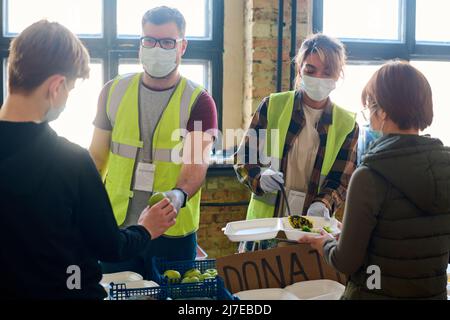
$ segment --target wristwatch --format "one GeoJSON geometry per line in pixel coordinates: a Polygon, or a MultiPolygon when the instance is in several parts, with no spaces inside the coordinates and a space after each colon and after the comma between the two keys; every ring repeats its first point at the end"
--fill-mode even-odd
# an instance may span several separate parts
{"type": "Polygon", "coordinates": [[[184,201],[181,207],[181,208],[185,208],[186,206],[186,204],[188,200],[188,195],[183,189],[179,188],[175,188],[171,190],[177,190],[183,193],[184,195],[184,201]]]}

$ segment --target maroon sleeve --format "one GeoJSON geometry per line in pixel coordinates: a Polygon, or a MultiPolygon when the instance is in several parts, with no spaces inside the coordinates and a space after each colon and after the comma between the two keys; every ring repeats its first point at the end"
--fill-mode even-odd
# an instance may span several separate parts
{"type": "Polygon", "coordinates": [[[187,126],[188,132],[192,132],[199,126],[198,122],[202,123],[201,124],[201,131],[210,133],[216,138],[218,134],[218,126],[217,111],[215,102],[211,96],[205,91],[203,91],[198,98],[196,103],[193,107],[187,126]]]}
{"type": "Polygon", "coordinates": [[[99,96],[97,109],[97,113],[95,119],[93,123],[95,127],[104,130],[108,131],[112,131],[112,126],[107,114],[107,103],[109,91],[112,85],[113,81],[114,80],[111,80],[104,86],[99,96]]]}

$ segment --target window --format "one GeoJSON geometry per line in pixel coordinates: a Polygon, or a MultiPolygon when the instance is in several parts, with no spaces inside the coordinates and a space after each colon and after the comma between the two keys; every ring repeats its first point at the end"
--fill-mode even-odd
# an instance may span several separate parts
{"type": "Polygon", "coordinates": [[[220,125],[222,116],[223,30],[223,0],[135,0],[132,5],[127,0],[41,0],[37,1],[21,0],[0,0],[2,6],[0,30],[0,58],[4,61],[3,65],[2,90],[0,90],[0,102],[3,103],[6,91],[6,77],[8,50],[12,38],[32,23],[44,18],[61,23],[79,36],[91,54],[91,76],[89,80],[78,83],[76,89],[71,93],[66,110],[58,120],[51,124],[59,134],[84,147],[88,147],[94,129],[92,123],[96,113],[98,96],[103,85],[118,74],[134,72],[142,72],[138,57],[142,17],[147,10],[160,5],[176,7],[183,13],[187,22],[186,34],[189,44],[180,69],[183,75],[203,86],[212,93],[217,105],[220,125]]]}
{"type": "Polygon", "coordinates": [[[448,88],[448,75],[450,71],[450,61],[412,61],[410,63],[424,73],[432,88],[433,94],[434,116],[433,123],[430,128],[426,129],[424,133],[429,134],[442,140],[446,145],[450,146],[450,136],[448,126],[448,121],[450,118],[450,96],[448,88]]]}
{"type": "Polygon", "coordinates": [[[90,66],[91,70],[89,79],[83,80],[78,80],[74,89],[70,94],[65,110],[57,120],[50,123],[51,127],[60,135],[66,137],[73,142],[78,144],[84,147],[88,147],[91,141],[94,128],[92,124],[97,111],[97,102],[99,93],[103,86],[103,67],[101,62],[93,60],[90,66]]]}
{"type": "Polygon", "coordinates": [[[425,74],[433,90],[434,108],[434,120],[432,126],[424,132],[443,140],[445,144],[450,145],[450,131],[446,130],[446,120],[450,119],[450,96],[446,87],[447,76],[450,71],[450,32],[448,27],[446,14],[450,9],[450,2],[445,0],[343,0],[339,1],[327,0],[314,0],[313,25],[314,32],[322,32],[341,39],[346,46],[349,60],[344,79],[339,82],[337,90],[332,95],[333,100],[338,104],[352,111],[358,111],[361,107],[360,97],[362,89],[376,70],[386,61],[392,59],[398,59],[407,60],[425,74]]]}
{"type": "Polygon", "coordinates": [[[396,0],[342,0],[338,1],[332,0],[324,0],[323,25],[323,31],[327,34],[338,38],[374,40],[386,40],[399,41],[401,38],[401,29],[399,28],[400,10],[400,1],[396,0]],[[351,13],[351,23],[346,19],[351,13]],[[353,8],[351,12],[347,12],[349,8],[353,8]]]}
{"type": "MultiPolygon", "coordinates": [[[[361,94],[364,87],[375,71],[380,67],[380,63],[370,63],[364,62],[352,61],[348,63],[345,69],[344,77],[338,82],[336,90],[333,91],[330,98],[338,105],[346,109],[356,113],[361,117],[361,113],[359,112],[361,109],[361,94]]],[[[362,123],[362,117],[357,119],[362,123]]]]}
{"type": "Polygon", "coordinates": [[[447,0],[416,0],[416,10],[417,14],[416,19],[416,38],[418,42],[442,42],[450,43],[450,28],[442,23],[448,20],[448,12],[450,12],[450,2],[447,0]]]}
{"type": "Polygon", "coordinates": [[[178,8],[185,18],[187,26],[186,35],[190,38],[210,38],[211,34],[210,23],[210,1],[204,0],[192,0],[188,1],[184,0],[134,0],[131,6],[129,0],[117,0],[117,19],[118,33],[119,37],[137,36],[141,34],[141,21],[143,13],[147,11],[149,8],[163,5],[178,8]],[[135,23],[130,23],[131,20],[135,23]]]}
{"type": "Polygon", "coordinates": [[[4,36],[14,36],[18,34],[32,23],[44,18],[53,21],[61,22],[73,32],[80,36],[101,37],[103,32],[102,25],[103,18],[102,13],[102,0],[79,0],[75,1],[69,0],[41,0],[37,1],[21,0],[6,0],[4,3],[4,11],[5,15],[3,20],[5,27],[4,36]]]}

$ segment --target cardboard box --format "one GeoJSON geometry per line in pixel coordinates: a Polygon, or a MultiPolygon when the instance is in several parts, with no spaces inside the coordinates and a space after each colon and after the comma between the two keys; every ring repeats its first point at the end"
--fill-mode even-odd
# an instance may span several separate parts
{"type": "Polygon", "coordinates": [[[316,250],[305,244],[298,244],[274,249],[257,251],[249,253],[237,254],[216,259],[218,274],[224,279],[226,288],[233,293],[249,290],[269,288],[282,288],[295,283],[303,281],[325,279],[333,280],[341,283],[345,285],[347,282],[345,275],[338,273],[330,266],[325,261],[316,250]]]}

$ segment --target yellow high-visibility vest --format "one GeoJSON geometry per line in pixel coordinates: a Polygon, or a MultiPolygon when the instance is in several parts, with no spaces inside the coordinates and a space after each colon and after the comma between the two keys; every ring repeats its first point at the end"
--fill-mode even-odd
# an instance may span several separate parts
{"type": "MultiPolygon", "coordinates": [[[[139,89],[142,73],[118,77],[113,83],[109,92],[107,104],[107,113],[113,127],[112,134],[112,140],[105,184],[113,209],[116,220],[119,226],[124,223],[130,201],[134,196],[132,182],[139,149],[143,148],[141,137],[139,121],[139,89]]],[[[173,162],[173,154],[179,153],[182,140],[181,133],[186,128],[192,108],[202,91],[202,87],[182,77],[176,88],[155,130],[153,137],[153,162],[155,169],[153,192],[160,192],[169,191],[175,187],[183,164],[173,162]]],[[[199,227],[201,190],[189,199],[185,208],[181,209],[177,219],[177,223],[164,234],[173,237],[181,237],[197,231],[199,227]]]]}
{"type": "MultiPolygon", "coordinates": [[[[263,155],[271,159],[271,167],[279,171],[280,169],[286,137],[291,121],[295,98],[295,91],[288,91],[290,92],[277,93],[270,96],[267,114],[267,137],[263,155]],[[278,128],[278,134],[273,138],[272,133],[278,128]]],[[[325,155],[321,171],[321,181],[323,181],[330,171],[346,138],[354,129],[356,121],[356,114],[350,112],[334,104],[333,105],[333,123],[329,127],[328,131],[325,155]]],[[[272,218],[275,214],[275,208],[279,191],[272,193],[267,193],[261,196],[253,194],[247,212],[247,220],[263,218],[272,218]]]]}

